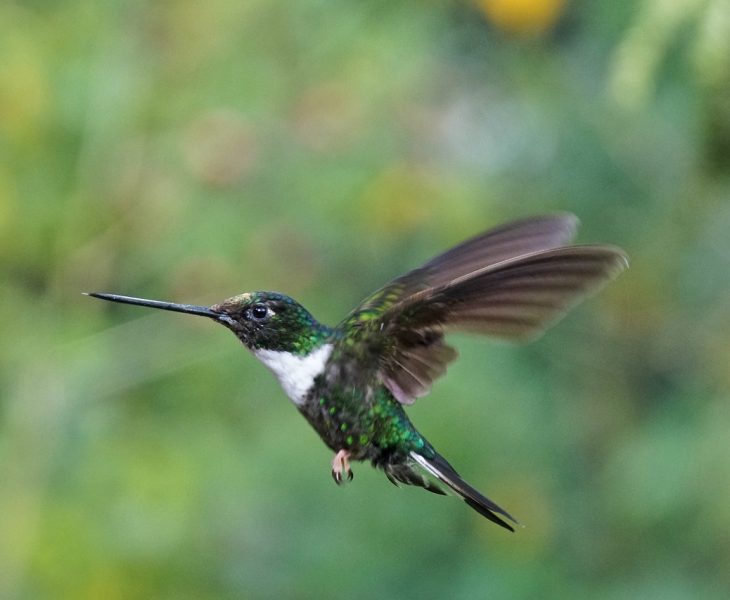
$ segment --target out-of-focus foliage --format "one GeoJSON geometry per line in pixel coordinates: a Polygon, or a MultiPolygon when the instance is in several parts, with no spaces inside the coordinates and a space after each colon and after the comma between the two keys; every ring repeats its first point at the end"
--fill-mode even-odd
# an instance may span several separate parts
{"type": "Polygon", "coordinates": [[[730,586],[730,14],[725,0],[646,0],[631,2],[357,0],[344,2],[248,0],[139,2],[72,0],[61,3],[36,1],[0,3],[0,557],[0,598],[603,598],[727,598],[730,586]],[[111,305],[79,295],[94,290],[208,304],[248,289],[276,289],[297,297],[325,322],[335,322],[372,289],[463,238],[507,219],[558,210],[574,211],[583,221],[580,241],[616,243],[632,256],[631,270],[534,344],[520,348],[466,337],[455,340],[463,357],[411,412],[418,426],[469,479],[527,525],[511,536],[453,500],[391,486],[380,473],[360,464],[354,483],[341,490],[329,479],[330,454],[283,396],[272,377],[226,331],[200,319],[111,305]]]}

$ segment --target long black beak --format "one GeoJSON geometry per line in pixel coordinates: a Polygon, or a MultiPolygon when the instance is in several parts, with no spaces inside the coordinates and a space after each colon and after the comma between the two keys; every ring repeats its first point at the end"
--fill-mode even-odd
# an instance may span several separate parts
{"type": "Polygon", "coordinates": [[[222,313],[216,312],[207,307],[187,304],[182,304],[153,300],[125,296],[113,294],[91,292],[83,294],[92,297],[115,302],[130,304],[189,314],[203,316],[219,320],[224,316],[222,313]]]}

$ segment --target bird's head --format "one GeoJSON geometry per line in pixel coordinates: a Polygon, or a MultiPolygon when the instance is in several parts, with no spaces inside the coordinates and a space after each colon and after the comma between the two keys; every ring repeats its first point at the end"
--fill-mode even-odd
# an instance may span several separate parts
{"type": "Polygon", "coordinates": [[[266,350],[285,352],[299,356],[304,356],[324,341],[329,332],[328,328],[319,324],[308,311],[297,302],[288,296],[274,292],[250,292],[240,294],[209,307],[165,302],[103,293],[91,293],[87,295],[106,300],[208,317],[230,329],[246,347],[253,351],[266,350]]]}
{"type": "Polygon", "coordinates": [[[274,292],[251,292],[237,295],[209,308],[217,315],[217,319],[236,334],[239,339],[251,350],[267,350],[280,351],[302,356],[307,354],[320,343],[326,335],[326,331],[303,306],[288,296],[274,292]]]}

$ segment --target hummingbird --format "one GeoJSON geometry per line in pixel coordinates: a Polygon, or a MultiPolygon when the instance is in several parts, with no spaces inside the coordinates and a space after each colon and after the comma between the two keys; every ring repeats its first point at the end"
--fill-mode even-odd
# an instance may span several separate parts
{"type": "Polygon", "coordinates": [[[627,255],[618,247],[607,245],[569,245],[577,230],[578,218],[564,213],[519,220],[475,236],[397,278],[366,298],[334,328],[318,322],[303,306],[287,295],[268,291],[245,292],[208,307],[94,292],[86,295],[105,300],[207,317],[231,330],[247,349],[272,371],[290,400],[334,454],[330,473],[338,485],[353,479],[351,461],[369,461],[394,484],[417,486],[439,495],[449,490],[479,514],[512,532],[518,521],[504,509],[471,486],[414,426],[403,409],[429,392],[434,382],[458,355],[444,338],[451,331],[471,332],[514,341],[533,340],[577,302],[628,267],[627,255]]]}

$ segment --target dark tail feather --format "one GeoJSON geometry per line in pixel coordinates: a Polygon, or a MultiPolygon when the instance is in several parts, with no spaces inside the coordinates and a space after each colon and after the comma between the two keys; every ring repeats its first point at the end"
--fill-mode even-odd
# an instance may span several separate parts
{"type": "Polygon", "coordinates": [[[400,483],[421,487],[435,494],[445,495],[445,492],[436,484],[421,474],[421,472],[413,469],[409,466],[405,464],[388,464],[384,468],[385,473],[390,482],[396,486],[400,483]]]}
{"type": "Polygon", "coordinates": [[[517,520],[495,503],[488,499],[462,479],[459,475],[444,458],[437,454],[432,458],[427,458],[415,452],[411,452],[410,456],[426,471],[450,488],[463,499],[466,504],[489,520],[513,532],[513,527],[498,516],[502,515],[514,523],[519,524],[517,520]]]}

